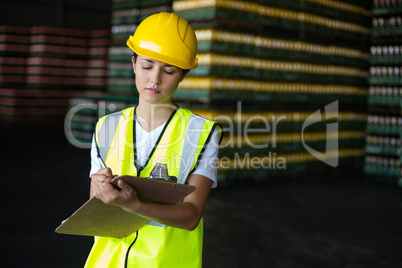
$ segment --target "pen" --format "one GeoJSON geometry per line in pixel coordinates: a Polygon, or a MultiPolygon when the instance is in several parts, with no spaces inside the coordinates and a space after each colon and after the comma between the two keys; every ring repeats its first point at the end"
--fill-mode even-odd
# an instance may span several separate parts
{"type": "MultiPolygon", "coordinates": [[[[105,163],[99,154],[98,153],[97,157],[99,161],[102,168],[107,168],[106,164],[105,163]]],[[[112,184],[116,189],[121,190],[117,185],[117,181],[116,179],[116,184],[113,184],[112,182],[112,184]]],[[[112,179],[113,179],[118,176],[116,175],[114,175],[112,179]]]]}
{"type": "Polygon", "coordinates": [[[97,157],[99,161],[102,168],[106,168],[107,167],[105,163],[99,154],[98,153],[97,157]]]}

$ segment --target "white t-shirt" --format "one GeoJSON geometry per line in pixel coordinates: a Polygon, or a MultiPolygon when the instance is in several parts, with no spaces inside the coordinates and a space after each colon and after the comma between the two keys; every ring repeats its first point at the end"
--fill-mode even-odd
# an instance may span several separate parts
{"type": "MultiPolygon", "coordinates": [[[[208,178],[213,182],[211,188],[215,188],[217,185],[217,165],[219,142],[219,137],[217,129],[215,129],[199,163],[199,164],[192,174],[197,174],[202,175],[208,178]]],[[[136,119],[136,134],[135,132],[136,141],[137,159],[140,165],[143,166],[152,150],[166,123],[149,132],[143,129],[136,119]]],[[[92,142],[91,153],[91,165],[90,176],[102,168],[97,157],[97,152],[95,142],[93,138],[92,142]]]]}

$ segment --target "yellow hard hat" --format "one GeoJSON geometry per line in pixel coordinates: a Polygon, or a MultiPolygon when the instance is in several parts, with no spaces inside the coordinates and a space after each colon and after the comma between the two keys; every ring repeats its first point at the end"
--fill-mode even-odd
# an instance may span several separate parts
{"type": "Polygon", "coordinates": [[[197,40],[193,29],[185,19],[174,13],[161,12],[150,16],[143,20],[137,28],[133,36],[130,36],[126,43],[129,48],[139,55],[155,59],[183,69],[192,69],[197,67],[198,62],[198,58],[196,58],[197,46],[197,40]]]}

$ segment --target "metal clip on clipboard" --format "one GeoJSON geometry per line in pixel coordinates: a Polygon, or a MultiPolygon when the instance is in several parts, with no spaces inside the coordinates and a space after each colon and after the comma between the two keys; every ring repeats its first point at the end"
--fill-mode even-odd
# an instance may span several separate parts
{"type": "Polygon", "coordinates": [[[177,178],[174,176],[169,176],[168,173],[167,166],[168,165],[164,164],[157,163],[154,167],[149,176],[150,179],[159,179],[172,182],[177,183],[177,178]]]}

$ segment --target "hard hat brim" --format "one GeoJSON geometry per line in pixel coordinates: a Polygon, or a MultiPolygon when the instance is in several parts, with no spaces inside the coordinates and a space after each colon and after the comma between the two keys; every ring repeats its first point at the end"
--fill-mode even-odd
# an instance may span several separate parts
{"type": "Polygon", "coordinates": [[[192,69],[196,68],[198,65],[198,59],[196,56],[191,64],[179,61],[177,58],[173,58],[153,51],[145,48],[135,46],[130,42],[129,38],[126,43],[128,47],[132,50],[137,54],[144,57],[148,57],[180,68],[185,70],[192,69]]]}

